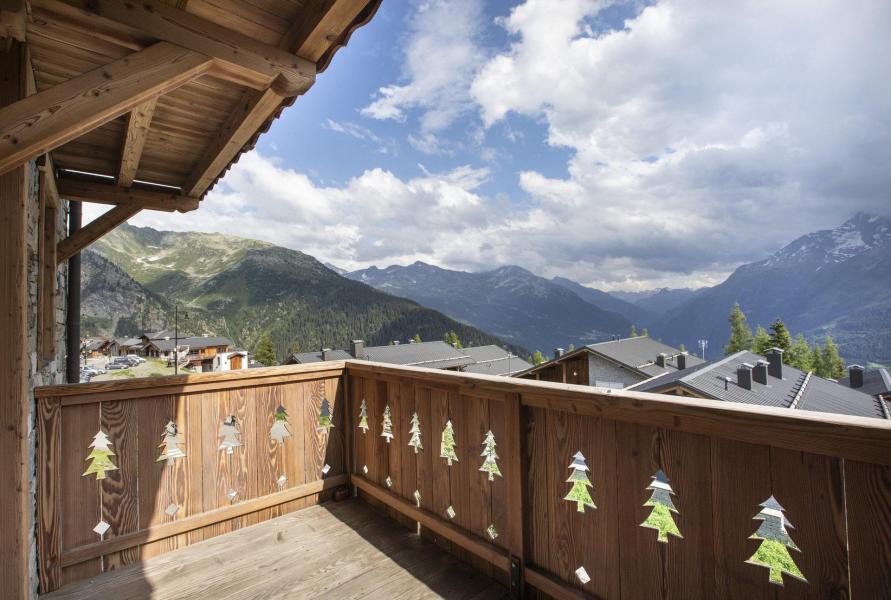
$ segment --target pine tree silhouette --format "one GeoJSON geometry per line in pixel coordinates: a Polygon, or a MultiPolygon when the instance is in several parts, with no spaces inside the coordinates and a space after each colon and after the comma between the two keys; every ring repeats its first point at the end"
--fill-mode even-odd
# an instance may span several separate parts
{"type": "Polygon", "coordinates": [[[384,410],[383,417],[382,431],[381,436],[385,438],[387,443],[389,444],[393,438],[392,425],[391,413],[389,405],[386,405],[384,410]]]}
{"type": "Polygon", "coordinates": [[[237,427],[236,416],[230,415],[225,418],[218,431],[218,436],[223,438],[218,449],[221,450],[225,449],[228,454],[233,454],[234,448],[242,446],[240,439],[240,433],[237,427]]]}
{"type": "Polygon", "coordinates": [[[182,458],[186,454],[178,447],[184,443],[175,423],[171,420],[166,425],[161,437],[162,440],[158,448],[164,448],[164,450],[155,462],[166,460],[168,464],[172,464],[176,458],[182,458]]]}
{"type": "Polygon", "coordinates": [[[421,440],[421,434],[419,418],[416,412],[412,415],[410,433],[412,434],[408,445],[413,447],[416,455],[419,450],[423,448],[421,440]]]}
{"type": "Polygon", "coordinates": [[[668,534],[678,537],[683,538],[674,520],[672,513],[678,514],[671,497],[674,493],[664,472],[660,469],[651,477],[652,481],[646,489],[652,491],[651,497],[642,505],[646,507],[652,507],[652,511],[645,521],[640,526],[657,530],[657,541],[664,543],[668,542],[668,534]]]}
{"type": "Polygon", "coordinates": [[[280,445],[284,443],[285,438],[292,437],[292,433],[289,426],[287,413],[283,406],[279,406],[274,414],[274,421],[270,431],[271,438],[277,441],[280,445]]]}
{"type": "Polygon", "coordinates": [[[488,474],[488,481],[494,481],[494,475],[502,477],[497,461],[498,457],[496,451],[496,445],[493,432],[490,429],[487,433],[483,443],[483,449],[481,456],[485,457],[484,461],[479,470],[488,474]]]}
{"type": "Polygon", "coordinates": [[[441,452],[440,457],[447,459],[448,466],[452,466],[453,462],[458,462],[458,458],[455,451],[456,442],[455,442],[453,426],[450,420],[447,422],[442,434],[441,447],[441,452]]]}
{"type": "Polygon", "coordinates": [[[119,468],[113,464],[110,457],[116,455],[110,448],[111,444],[106,434],[100,430],[94,437],[92,442],[89,447],[93,449],[85,460],[92,461],[82,476],[90,474],[95,474],[97,480],[104,479],[106,471],[115,470],[119,468]]]}
{"type": "Polygon", "coordinates": [[[358,428],[363,429],[363,435],[366,434],[369,428],[366,400],[363,398],[361,402],[358,428]]]}
{"type": "Polygon", "coordinates": [[[782,575],[787,574],[802,581],[808,582],[795,563],[787,548],[801,551],[788,534],[787,530],[794,528],[784,515],[784,509],[772,495],[766,501],[760,504],[762,510],[752,519],[763,521],[757,530],[750,538],[762,541],[755,553],[745,562],[764,567],[769,569],[769,581],[780,586],[784,584],[782,575]]]}
{"type": "Polygon", "coordinates": [[[595,509],[597,508],[593,501],[588,488],[593,488],[593,484],[589,480],[587,473],[589,469],[586,464],[585,458],[579,450],[573,457],[573,462],[567,467],[573,471],[565,482],[573,484],[570,490],[563,500],[577,502],[577,512],[585,513],[585,506],[595,509]]]}

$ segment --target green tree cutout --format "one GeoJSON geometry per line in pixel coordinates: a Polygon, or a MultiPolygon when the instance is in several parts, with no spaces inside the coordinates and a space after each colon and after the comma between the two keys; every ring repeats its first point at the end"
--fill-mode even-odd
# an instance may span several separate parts
{"type": "Polygon", "coordinates": [[[287,413],[284,407],[280,405],[276,410],[273,416],[273,424],[270,430],[270,438],[277,441],[279,445],[283,444],[286,438],[293,436],[289,426],[287,413]]]}
{"type": "Polygon", "coordinates": [[[334,427],[330,405],[327,398],[323,397],[321,403],[317,430],[329,430],[334,427]]]}
{"type": "Polygon", "coordinates": [[[652,491],[651,497],[642,505],[646,507],[652,507],[651,513],[640,526],[657,530],[657,542],[668,543],[668,533],[681,539],[683,536],[676,525],[672,513],[678,513],[671,498],[674,492],[665,473],[660,469],[651,477],[651,483],[646,489],[652,491]]]}
{"type": "Polygon", "coordinates": [[[363,435],[366,434],[369,428],[366,400],[363,398],[360,406],[359,421],[358,428],[363,430],[363,435]]]}
{"type": "Polygon", "coordinates": [[[418,451],[423,448],[421,440],[421,434],[419,418],[417,413],[415,411],[411,419],[411,427],[410,429],[411,437],[408,443],[409,446],[413,447],[415,455],[418,451]]]}
{"type": "Polygon", "coordinates": [[[579,450],[573,457],[573,462],[567,467],[573,471],[565,482],[572,483],[571,491],[562,499],[577,503],[577,511],[581,513],[585,513],[585,506],[595,509],[597,508],[594,503],[588,488],[594,488],[587,475],[588,469],[585,458],[579,450]]]}
{"type": "Polygon", "coordinates": [[[494,475],[502,477],[497,461],[498,457],[496,451],[496,445],[493,432],[489,429],[483,442],[483,450],[480,456],[484,456],[484,461],[478,470],[488,474],[488,481],[494,481],[494,475]]]}
{"type": "Polygon", "coordinates": [[[96,480],[104,479],[106,471],[115,470],[119,468],[114,465],[110,457],[116,455],[110,448],[111,444],[107,435],[101,429],[94,437],[92,443],[88,446],[92,449],[85,460],[92,461],[86,470],[83,475],[95,474],[96,480]]]}
{"type": "Polygon", "coordinates": [[[801,551],[788,534],[788,529],[794,528],[784,515],[784,509],[772,496],[759,505],[763,508],[753,519],[762,521],[757,531],[751,535],[750,539],[762,540],[756,552],[746,562],[750,564],[761,566],[769,569],[769,581],[774,584],[783,586],[783,574],[787,574],[806,583],[806,579],[795,563],[787,548],[801,551]]]}
{"type": "Polygon", "coordinates": [[[441,444],[441,451],[440,458],[446,458],[448,466],[452,466],[453,462],[458,462],[458,458],[455,451],[456,442],[455,442],[453,426],[450,420],[448,420],[442,433],[441,444]]]}

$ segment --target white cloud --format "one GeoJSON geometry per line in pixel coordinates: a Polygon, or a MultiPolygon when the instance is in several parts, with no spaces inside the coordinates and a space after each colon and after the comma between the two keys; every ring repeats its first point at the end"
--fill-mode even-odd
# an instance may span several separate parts
{"type": "Polygon", "coordinates": [[[358,124],[346,121],[335,121],[329,118],[322,126],[328,129],[352,137],[359,140],[367,141],[376,146],[377,151],[383,154],[394,154],[398,151],[395,141],[382,138],[369,129],[358,124]]]}
{"type": "Polygon", "coordinates": [[[474,109],[468,88],[484,55],[479,39],[482,29],[482,3],[478,0],[430,0],[421,3],[410,16],[410,30],[405,43],[403,71],[404,84],[381,87],[374,101],[362,110],[362,114],[375,119],[405,121],[409,110],[417,110],[420,115],[420,136],[414,136],[414,145],[425,152],[440,152],[435,134],[450,125],[463,114],[474,109]]]}

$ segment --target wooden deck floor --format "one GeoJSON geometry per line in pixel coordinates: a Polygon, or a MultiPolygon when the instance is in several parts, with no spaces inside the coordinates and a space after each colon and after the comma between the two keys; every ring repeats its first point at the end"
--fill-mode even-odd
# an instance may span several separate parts
{"type": "Polygon", "coordinates": [[[40,598],[45,599],[196,599],[371,598],[403,599],[438,598],[483,600],[508,598],[506,589],[373,509],[360,499],[315,506],[225,535],[87,580],[66,586],[40,598]]]}

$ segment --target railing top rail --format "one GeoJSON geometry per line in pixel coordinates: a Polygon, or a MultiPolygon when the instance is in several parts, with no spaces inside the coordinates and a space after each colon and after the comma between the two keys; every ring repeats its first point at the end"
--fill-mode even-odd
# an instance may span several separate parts
{"type": "Polygon", "coordinates": [[[303,379],[309,377],[323,377],[339,375],[344,371],[345,365],[344,361],[330,361],[299,365],[291,365],[221,372],[214,372],[116,380],[109,380],[98,382],[44,386],[35,388],[35,398],[54,397],[80,397],[115,394],[127,397],[197,392],[205,387],[212,389],[265,385],[303,379]]]}
{"type": "Polygon", "coordinates": [[[519,394],[523,405],[636,423],[741,441],[852,459],[891,466],[891,421],[871,418],[689,398],[648,393],[605,389],[586,386],[410,367],[364,361],[346,360],[346,372],[368,377],[391,378],[408,378],[435,386],[453,387],[456,391],[471,394],[519,394]]]}

